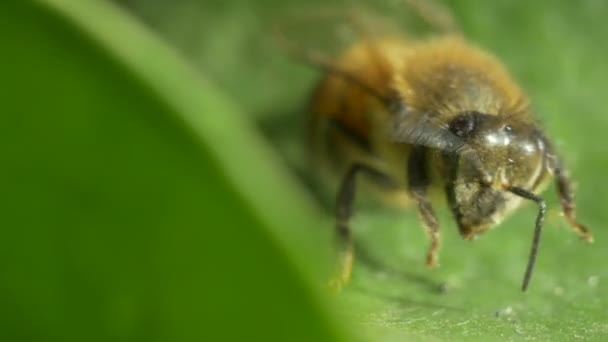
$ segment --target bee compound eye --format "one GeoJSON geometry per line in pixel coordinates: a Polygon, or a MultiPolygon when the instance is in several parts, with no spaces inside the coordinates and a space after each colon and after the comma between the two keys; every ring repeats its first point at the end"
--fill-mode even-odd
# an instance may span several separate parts
{"type": "Polygon", "coordinates": [[[477,121],[475,113],[465,113],[460,115],[451,121],[449,125],[449,130],[456,135],[460,137],[467,137],[475,130],[477,125],[477,121]]]}

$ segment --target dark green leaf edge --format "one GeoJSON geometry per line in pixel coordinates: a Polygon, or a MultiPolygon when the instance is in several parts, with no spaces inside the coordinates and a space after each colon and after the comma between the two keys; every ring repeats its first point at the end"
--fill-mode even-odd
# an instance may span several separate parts
{"type": "Polygon", "coordinates": [[[330,252],[327,236],[320,227],[324,227],[323,220],[312,204],[308,194],[300,188],[281,164],[280,160],[254,128],[224,94],[192,67],[175,51],[116,5],[105,1],[38,0],[37,2],[49,8],[84,32],[127,69],[148,88],[155,92],[173,111],[176,120],[183,124],[184,129],[213,154],[219,168],[267,229],[264,233],[276,242],[276,247],[290,262],[325,315],[322,319],[336,321],[324,299],[324,293],[315,282],[326,268],[318,265],[324,265],[330,252]],[[295,229],[299,227],[307,227],[310,229],[295,229]]]}

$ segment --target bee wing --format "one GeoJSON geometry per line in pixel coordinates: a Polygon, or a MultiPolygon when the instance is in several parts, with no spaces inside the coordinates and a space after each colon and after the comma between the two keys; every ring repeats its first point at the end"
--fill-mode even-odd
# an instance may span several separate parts
{"type": "Polygon", "coordinates": [[[392,129],[392,137],[395,142],[404,143],[427,147],[451,153],[459,153],[464,152],[467,148],[466,141],[449,130],[449,125],[431,113],[419,113],[410,111],[403,105],[399,105],[400,108],[396,109],[396,113],[394,123],[392,129]]]}
{"type": "Polygon", "coordinates": [[[314,56],[313,60],[330,63],[347,48],[355,43],[364,40],[371,41],[375,38],[407,38],[406,32],[419,31],[424,27],[432,31],[453,34],[460,34],[458,27],[448,8],[435,0],[400,0],[366,1],[363,7],[360,1],[347,0],[345,5],[340,7],[321,7],[317,6],[308,8],[300,6],[289,12],[277,13],[274,23],[274,38],[281,48],[296,57],[306,60],[308,56],[314,56]]]}
{"type": "Polygon", "coordinates": [[[366,43],[370,57],[377,65],[377,71],[382,74],[391,73],[381,49],[374,47],[374,42],[383,39],[408,39],[404,25],[412,20],[413,11],[408,11],[406,5],[410,5],[418,15],[423,17],[440,7],[427,7],[434,2],[414,0],[384,2],[380,7],[371,9],[359,7],[343,8],[333,8],[306,10],[301,9],[290,14],[281,15],[281,20],[275,23],[274,36],[278,46],[292,56],[306,63],[344,78],[345,80],[358,84],[363,88],[386,104],[388,109],[397,113],[394,127],[389,128],[395,141],[405,143],[424,146],[449,152],[457,152],[465,147],[464,141],[449,130],[447,125],[430,114],[408,112],[403,105],[395,106],[394,94],[385,94],[369,85],[366,81],[336,62],[340,55],[355,44],[366,43]],[[426,4],[427,8],[420,8],[421,4],[426,4]]]}
{"type": "Polygon", "coordinates": [[[274,26],[274,32],[275,40],[282,49],[297,58],[302,58],[313,55],[319,60],[323,60],[331,64],[337,57],[354,44],[363,40],[372,40],[376,37],[381,37],[389,35],[402,35],[399,29],[393,25],[394,21],[378,14],[372,10],[360,7],[351,7],[349,8],[329,8],[299,9],[295,12],[281,14],[274,26]]]}
{"type": "Polygon", "coordinates": [[[377,66],[378,75],[388,75],[391,71],[384,54],[375,45],[376,38],[403,38],[402,30],[395,25],[396,21],[373,13],[379,12],[359,7],[353,8],[301,10],[288,15],[283,15],[280,21],[275,24],[274,31],[275,40],[280,48],[293,57],[305,63],[359,85],[368,92],[385,102],[386,94],[382,94],[357,73],[352,71],[343,63],[338,63],[338,59],[350,48],[358,44],[366,44],[366,51],[377,66]]]}

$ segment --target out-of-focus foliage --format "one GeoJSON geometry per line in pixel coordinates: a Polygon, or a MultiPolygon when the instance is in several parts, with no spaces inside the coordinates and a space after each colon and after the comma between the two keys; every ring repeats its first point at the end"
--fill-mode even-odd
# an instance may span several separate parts
{"type": "Polygon", "coordinates": [[[105,341],[334,340],[338,334],[310,281],[311,265],[301,260],[315,235],[315,212],[289,178],[237,108],[163,44],[116,5],[102,1],[8,1],[0,12],[1,71],[0,160],[0,341],[105,341]]]}

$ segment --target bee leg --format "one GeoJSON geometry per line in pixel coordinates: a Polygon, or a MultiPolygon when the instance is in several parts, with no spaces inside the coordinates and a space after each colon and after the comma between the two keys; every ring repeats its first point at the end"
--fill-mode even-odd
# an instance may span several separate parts
{"type": "Polygon", "coordinates": [[[344,177],[339,189],[336,204],[336,230],[340,255],[338,274],[330,282],[330,287],[338,290],[350,281],[354,259],[354,244],[350,227],[350,220],[352,216],[356,190],[356,183],[357,175],[364,174],[380,185],[389,187],[395,184],[391,178],[383,173],[367,165],[359,163],[355,163],[350,168],[344,177]]]}
{"type": "Polygon", "coordinates": [[[418,209],[424,223],[426,232],[430,239],[430,245],[427,254],[426,262],[428,267],[435,268],[439,266],[439,252],[441,243],[440,242],[441,238],[440,229],[436,215],[431,204],[428,200],[425,194],[421,193],[412,192],[413,197],[415,198],[418,204],[418,209]]]}
{"type": "Polygon", "coordinates": [[[559,167],[555,169],[556,183],[560,198],[563,212],[568,222],[574,231],[580,235],[585,242],[593,242],[593,236],[585,226],[576,221],[576,213],[573,195],[572,185],[570,180],[562,169],[559,167]]]}
{"type": "Polygon", "coordinates": [[[412,151],[408,161],[408,184],[409,190],[412,196],[417,202],[420,215],[424,223],[425,229],[430,239],[430,244],[427,255],[427,266],[432,268],[440,266],[438,262],[441,236],[440,231],[440,227],[432,205],[427,197],[427,190],[430,183],[428,175],[426,152],[424,147],[418,146],[412,151]]]}

